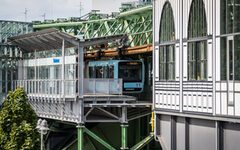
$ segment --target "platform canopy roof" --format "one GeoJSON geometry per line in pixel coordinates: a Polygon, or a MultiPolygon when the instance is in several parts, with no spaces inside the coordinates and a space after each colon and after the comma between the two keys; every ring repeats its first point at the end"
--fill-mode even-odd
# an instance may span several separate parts
{"type": "Polygon", "coordinates": [[[80,39],[69,34],[62,32],[61,31],[54,28],[49,28],[51,29],[47,29],[22,35],[12,37],[8,38],[8,41],[15,45],[18,45],[24,53],[26,53],[38,51],[43,51],[57,49],[61,49],[63,45],[63,39],[64,41],[64,47],[66,48],[79,46],[80,47],[84,47],[111,42],[115,40],[126,38],[128,36],[125,34],[116,35],[87,39],[80,39]]]}

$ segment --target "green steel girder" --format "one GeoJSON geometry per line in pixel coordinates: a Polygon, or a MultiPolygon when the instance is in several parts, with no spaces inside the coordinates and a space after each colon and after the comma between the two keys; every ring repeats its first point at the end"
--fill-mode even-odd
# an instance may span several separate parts
{"type": "Polygon", "coordinates": [[[84,128],[84,132],[93,138],[100,143],[105,147],[110,150],[116,150],[116,149],[103,140],[95,134],[86,128],[84,128]]]}
{"type": "Polygon", "coordinates": [[[43,24],[35,25],[33,26],[35,31],[53,27],[70,34],[73,35],[82,35],[86,38],[90,38],[106,36],[120,34],[127,34],[129,39],[129,46],[132,47],[138,46],[146,44],[151,44],[152,42],[152,5],[147,5],[145,6],[140,8],[136,8],[125,12],[120,13],[116,18],[101,19],[77,22],[69,22],[59,23],[43,24]]]}
{"type": "Polygon", "coordinates": [[[7,43],[7,38],[11,36],[17,36],[17,35],[29,33],[33,31],[33,24],[31,23],[24,22],[8,21],[0,20],[0,43],[7,43]]]}
{"type": "Polygon", "coordinates": [[[16,36],[21,34],[25,34],[33,31],[33,25],[32,23],[22,22],[10,21],[0,20],[0,92],[0,105],[2,104],[3,100],[7,97],[7,93],[11,90],[11,86],[12,80],[16,80],[16,76],[15,75],[17,71],[17,63],[18,61],[21,57],[20,52],[17,46],[8,44],[7,39],[12,36],[16,36]]]}
{"type": "Polygon", "coordinates": [[[141,149],[148,144],[148,143],[152,141],[154,137],[154,135],[152,132],[150,135],[145,138],[141,141],[131,148],[129,149],[132,150],[140,150],[141,149]]]}

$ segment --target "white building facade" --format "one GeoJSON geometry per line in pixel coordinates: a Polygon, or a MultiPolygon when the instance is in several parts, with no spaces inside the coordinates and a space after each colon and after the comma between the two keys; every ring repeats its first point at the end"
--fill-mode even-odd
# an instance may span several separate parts
{"type": "Polygon", "coordinates": [[[154,100],[155,126],[155,134],[165,146],[168,149],[191,149],[195,150],[206,149],[212,150],[213,149],[239,149],[240,143],[236,140],[240,138],[240,103],[240,1],[236,0],[155,0],[153,12],[154,24],[154,57],[153,61],[154,67],[154,100]]]}

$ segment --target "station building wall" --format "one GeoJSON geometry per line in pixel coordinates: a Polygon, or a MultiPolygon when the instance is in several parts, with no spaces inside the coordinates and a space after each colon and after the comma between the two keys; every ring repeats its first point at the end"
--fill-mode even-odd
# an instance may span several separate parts
{"type": "Polygon", "coordinates": [[[236,149],[240,146],[235,139],[239,134],[240,112],[240,68],[240,2],[229,0],[155,0],[153,6],[153,31],[154,49],[153,53],[154,79],[153,84],[154,88],[153,97],[155,120],[155,135],[161,139],[168,149],[236,149]],[[228,139],[233,136],[233,140],[228,139]]]}

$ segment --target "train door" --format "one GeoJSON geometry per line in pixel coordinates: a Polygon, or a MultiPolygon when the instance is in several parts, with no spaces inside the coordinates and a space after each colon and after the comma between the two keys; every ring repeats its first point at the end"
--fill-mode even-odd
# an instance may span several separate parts
{"type": "MultiPolygon", "coordinates": [[[[226,53],[227,51],[226,57],[227,55],[227,68],[226,66],[227,70],[227,99],[228,99],[227,103],[228,107],[228,111],[232,110],[233,112],[234,108],[234,103],[235,97],[234,90],[235,84],[234,79],[235,81],[234,72],[234,68],[235,70],[234,65],[234,40],[233,36],[229,36],[228,38],[227,36],[227,49],[226,53]]],[[[230,113],[229,111],[228,113],[230,113]]]]}

